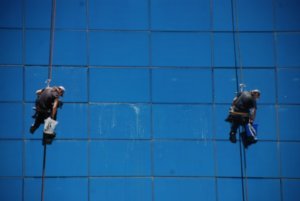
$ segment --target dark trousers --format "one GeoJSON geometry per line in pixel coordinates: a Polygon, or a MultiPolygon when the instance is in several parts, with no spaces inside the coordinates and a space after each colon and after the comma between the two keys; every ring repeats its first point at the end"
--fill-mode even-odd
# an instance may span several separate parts
{"type": "Polygon", "coordinates": [[[257,139],[256,141],[252,136],[247,136],[246,133],[246,125],[247,125],[249,121],[249,117],[242,116],[240,115],[233,115],[231,114],[227,117],[226,121],[231,123],[230,135],[230,139],[233,143],[236,140],[235,135],[236,137],[237,130],[241,125],[242,127],[242,132],[240,133],[242,138],[242,142],[243,142],[245,148],[246,148],[250,145],[254,143],[256,143],[257,139]],[[232,138],[234,139],[231,139],[232,138]]]}
{"type": "Polygon", "coordinates": [[[246,124],[242,124],[238,122],[233,121],[232,123],[231,121],[231,126],[230,133],[235,133],[236,135],[237,132],[237,130],[241,125],[243,130],[242,132],[245,132],[245,128],[246,124]]]}
{"type": "MultiPolygon", "coordinates": [[[[35,121],[33,125],[31,126],[30,131],[32,134],[34,133],[36,129],[38,129],[41,124],[44,124],[44,122],[47,118],[51,116],[51,111],[47,111],[49,112],[36,112],[33,118],[35,118],[35,121]]],[[[52,135],[46,135],[44,132],[43,139],[43,145],[47,144],[51,144],[56,135],[54,132],[52,135]]],[[[54,120],[56,120],[56,116],[55,114],[54,120]]]]}
{"type": "MultiPolygon", "coordinates": [[[[39,128],[40,125],[43,124],[46,119],[51,116],[52,111],[48,110],[50,111],[36,111],[36,112],[33,117],[34,119],[35,117],[35,121],[33,125],[33,126],[35,129],[39,128]]],[[[57,115],[55,115],[53,119],[56,120],[57,115]]]]}
{"type": "Polygon", "coordinates": [[[231,133],[237,134],[235,133],[237,133],[237,129],[241,126],[243,127],[243,132],[245,131],[245,127],[246,125],[249,121],[249,117],[245,117],[240,115],[234,115],[230,114],[227,118],[226,121],[230,122],[231,124],[230,134],[231,133]]]}
{"type": "Polygon", "coordinates": [[[34,116],[35,120],[34,125],[33,123],[33,127],[36,129],[39,128],[40,125],[44,123],[44,120],[51,116],[51,113],[49,112],[36,112],[34,116]]]}

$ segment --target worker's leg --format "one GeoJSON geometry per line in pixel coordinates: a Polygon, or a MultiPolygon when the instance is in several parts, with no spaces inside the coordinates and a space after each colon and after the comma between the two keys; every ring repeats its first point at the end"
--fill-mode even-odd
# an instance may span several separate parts
{"type": "Polygon", "coordinates": [[[44,121],[49,115],[50,114],[46,113],[37,112],[35,116],[35,121],[30,128],[30,132],[32,135],[35,131],[36,130],[38,129],[40,125],[44,123],[44,121]]]}
{"type": "Polygon", "coordinates": [[[229,139],[232,143],[236,143],[237,139],[236,141],[236,137],[237,129],[238,129],[240,125],[239,122],[235,121],[232,121],[231,126],[231,127],[229,135],[229,139]]]}

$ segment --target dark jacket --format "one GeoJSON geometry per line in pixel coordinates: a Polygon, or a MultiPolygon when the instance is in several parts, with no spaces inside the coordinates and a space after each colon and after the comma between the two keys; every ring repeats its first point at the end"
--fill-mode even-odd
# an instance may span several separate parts
{"type": "Polygon", "coordinates": [[[256,99],[252,96],[251,92],[247,91],[246,91],[239,93],[235,100],[234,99],[233,108],[235,112],[241,112],[250,113],[250,109],[255,108],[256,110],[257,106],[256,103],[256,99]]]}
{"type": "Polygon", "coordinates": [[[52,109],[54,101],[59,97],[59,94],[56,88],[50,87],[46,87],[48,88],[43,89],[40,95],[39,94],[36,100],[36,105],[37,111],[42,112],[50,112],[52,109]]]}

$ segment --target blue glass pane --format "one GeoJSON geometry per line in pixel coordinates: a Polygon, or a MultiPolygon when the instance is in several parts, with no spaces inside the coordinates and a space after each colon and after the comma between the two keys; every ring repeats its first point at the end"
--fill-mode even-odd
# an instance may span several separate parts
{"type": "Polygon", "coordinates": [[[151,0],[151,15],[152,29],[157,30],[210,30],[211,19],[210,14],[210,0],[151,0]]]}
{"type": "Polygon", "coordinates": [[[287,30],[287,31],[291,30],[295,30],[299,31],[300,29],[300,17],[299,12],[300,8],[300,4],[298,0],[277,0],[275,1],[276,9],[276,29],[279,30],[287,30]]]}
{"type": "Polygon", "coordinates": [[[117,201],[115,200],[122,201],[152,201],[152,179],[142,178],[90,178],[90,192],[89,196],[91,201],[97,201],[101,200],[110,201],[117,201]]]}
{"type": "Polygon", "coordinates": [[[15,176],[22,176],[23,164],[22,154],[23,152],[23,145],[22,141],[0,141],[0,159],[1,163],[0,170],[0,176],[4,177],[15,176]]]}
{"type": "Polygon", "coordinates": [[[89,33],[89,61],[90,65],[121,66],[147,66],[149,63],[149,37],[147,32],[95,32],[93,31],[89,33]]]}
{"type": "Polygon", "coordinates": [[[153,105],[153,113],[152,111],[153,119],[153,133],[155,138],[170,138],[179,139],[177,138],[186,139],[207,139],[212,137],[212,110],[211,106],[187,105],[153,105]]]}
{"type": "Polygon", "coordinates": [[[217,125],[215,126],[214,126],[216,133],[215,135],[217,139],[224,139],[228,140],[229,139],[230,125],[229,123],[225,121],[228,115],[230,106],[232,104],[227,104],[229,105],[216,105],[214,108],[214,125],[217,125]]]}
{"type": "MultiPolygon", "coordinates": [[[[273,34],[269,33],[243,33],[238,36],[236,36],[237,44],[238,46],[238,39],[240,42],[240,50],[237,46],[237,51],[241,51],[240,52],[241,56],[241,65],[244,67],[274,67],[275,63],[274,50],[274,38],[273,34]]],[[[239,56],[239,54],[236,55],[239,56]]]]}
{"type": "Polygon", "coordinates": [[[292,142],[281,142],[281,147],[280,145],[281,151],[281,168],[282,176],[284,177],[288,177],[292,178],[294,177],[299,178],[300,176],[299,167],[300,169],[300,160],[299,156],[300,150],[300,143],[292,142]]]}
{"type": "Polygon", "coordinates": [[[267,201],[265,200],[279,201],[281,200],[280,191],[280,180],[278,179],[275,180],[275,179],[270,180],[266,179],[247,179],[247,185],[248,191],[249,193],[247,194],[248,198],[249,201],[267,201]]]}
{"type": "Polygon", "coordinates": [[[12,27],[17,28],[15,27],[21,28],[22,26],[22,2],[24,1],[20,0],[1,0],[0,5],[0,11],[1,15],[0,20],[0,27],[12,27]]]}
{"type": "Polygon", "coordinates": [[[146,141],[128,141],[123,140],[121,141],[94,141],[90,142],[90,162],[89,166],[90,168],[89,172],[91,176],[149,176],[151,172],[151,155],[150,151],[151,151],[150,143],[146,141]]]}
{"type": "Polygon", "coordinates": [[[0,90],[0,94],[2,94],[1,98],[0,99],[2,101],[22,101],[23,97],[23,68],[21,67],[1,67],[0,70],[0,86],[1,86],[0,90]]]}
{"type": "Polygon", "coordinates": [[[210,38],[210,34],[206,33],[162,33],[152,33],[152,65],[157,66],[176,66],[183,67],[187,66],[196,67],[211,67],[211,55],[210,38]]]}
{"type": "Polygon", "coordinates": [[[0,115],[0,120],[1,124],[0,129],[0,138],[21,138],[23,135],[23,107],[22,103],[0,103],[0,111],[5,115],[0,115]]]}
{"type": "Polygon", "coordinates": [[[215,69],[214,72],[214,92],[215,102],[218,103],[229,103],[229,105],[231,105],[233,98],[236,96],[237,88],[236,71],[233,69],[215,69]]]}
{"type": "Polygon", "coordinates": [[[221,176],[234,177],[240,177],[242,176],[241,171],[241,163],[240,154],[241,148],[239,144],[240,143],[234,144],[233,144],[228,141],[219,141],[217,142],[216,143],[216,160],[217,168],[216,166],[217,174],[217,175],[223,177],[221,176]]]}
{"type": "Polygon", "coordinates": [[[300,124],[296,121],[300,119],[300,107],[298,106],[280,106],[278,110],[279,121],[279,125],[280,139],[283,140],[291,140],[293,141],[300,140],[299,129],[300,131],[300,124]]]}
{"type": "MultiPolygon", "coordinates": [[[[64,141],[54,140],[51,145],[47,147],[47,166],[45,174],[47,176],[87,176],[88,171],[87,167],[88,163],[87,156],[88,149],[87,146],[87,142],[77,141],[64,141]]],[[[40,176],[42,175],[43,147],[41,141],[26,141],[26,146],[25,155],[26,153],[25,172],[26,176],[40,176]]]]}
{"type": "Polygon", "coordinates": [[[231,33],[214,33],[214,40],[213,44],[214,44],[213,48],[214,56],[214,66],[217,67],[235,67],[235,62],[234,45],[234,41],[233,34],[231,33]]]}
{"type": "Polygon", "coordinates": [[[148,29],[148,0],[125,0],[127,1],[119,0],[90,0],[89,3],[89,27],[93,29],[118,29],[143,30],[148,29]]]}
{"type": "Polygon", "coordinates": [[[132,104],[129,105],[125,104],[103,104],[99,105],[90,105],[90,130],[91,138],[118,139],[149,139],[150,137],[151,122],[150,113],[150,108],[148,105],[132,104]]]}
{"type": "Polygon", "coordinates": [[[239,201],[243,200],[242,187],[243,184],[242,183],[241,179],[227,178],[218,178],[217,182],[218,188],[218,201],[239,201]]]}
{"type": "Polygon", "coordinates": [[[203,179],[191,178],[158,178],[154,180],[154,195],[157,201],[167,201],[165,200],[180,201],[184,200],[195,201],[203,200],[208,201],[216,201],[215,183],[215,179],[209,179],[201,178],[203,179]]]}
{"type": "Polygon", "coordinates": [[[246,0],[236,0],[237,6],[235,13],[239,16],[235,16],[237,21],[238,21],[238,29],[241,30],[249,30],[254,31],[252,30],[261,31],[273,31],[273,0],[266,0],[262,1],[258,0],[254,0],[250,1],[246,0]]]}
{"type": "Polygon", "coordinates": [[[56,20],[55,27],[58,28],[82,29],[85,29],[87,20],[86,19],[86,0],[64,0],[60,1],[56,1],[56,20]]]}
{"type": "Polygon", "coordinates": [[[299,91],[300,87],[300,68],[299,70],[293,69],[282,69],[278,70],[278,102],[283,104],[296,103],[300,103],[300,95],[299,91]]]}
{"type": "MultiPolygon", "coordinates": [[[[52,72],[52,79],[51,86],[58,86],[63,85],[66,89],[63,99],[65,101],[82,102],[87,101],[87,69],[85,68],[57,67],[53,67],[52,72]]],[[[48,76],[48,67],[26,67],[25,72],[25,82],[26,86],[25,93],[25,97],[26,101],[34,101],[36,97],[35,92],[37,90],[46,87],[45,81],[47,80],[48,76]]]]}
{"type": "Polygon", "coordinates": [[[299,192],[300,186],[300,180],[283,180],[283,186],[282,184],[283,194],[283,200],[286,201],[295,201],[299,198],[300,194],[300,190],[299,192]]]}
{"type": "Polygon", "coordinates": [[[76,104],[64,103],[63,107],[58,111],[57,120],[59,123],[56,128],[57,139],[61,139],[60,138],[64,139],[66,138],[70,139],[85,138],[85,140],[88,136],[88,108],[87,104],[76,104]]]}
{"type": "Polygon", "coordinates": [[[117,68],[113,69],[103,68],[90,68],[89,84],[90,88],[90,101],[95,102],[99,101],[108,102],[131,102],[147,102],[149,99],[149,70],[145,69],[123,69],[117,68]]]}
{"type": "MultiPolygon", "coordinates": [[[[75,176],[79,177],[88,175],[88,145],[87,147],[88,142],[84,141],[63,141],[55,140],[52,145],[47,148],[47,164],[46,175],[51,176],[75,176]]],[[[26,152],[26,158],[28,155],[26,152]]]]}
{"type": "Polygon", "coordinates": [[[275,106],[273,105],[259,105],[259,107],[256,114],[255,124],[257,124],[258,125],[257,130],[257,136],[259,140],[276,140],[277,138],[277,126],[275,106]]]}
{"type": "Polygon", "coordinates": [[[159,102],[190,103],[206,103],[211,101],[212,99],[211,70],[187,69],[155,69],[152,71],[153,87],[152,85],[153,95],[153,102],[159,102]]]}
{"type": "MultiPolygon", "coordinates": [[[[64,200],[81,201],[88,200],[88,178],[45,178],[44,196],[44,200],[55,200],[60,201],[64,200]]],[[[26,178],[24,182],[24,201],[37,201],[41,200],[41,178],[26,178]]]]}
{"type": "Polygon", "coordinates": [[[12,179],[14,178],[8,179],[3,178],[1,179],[0,180],[0,200],[7,201],[18,201],[22,200],[22,179],[12,179]]]}
{"type": "Polygon", "coordinates": [[[154,172],[155,176],[214,176],[214,161],[213,144],[208,141],[157,141],[154,144],[154,172]]]}
{"type": "Polygon", "coordinates": [[[300,34],[298,33],[279,33],[277,36],[277,60],[278,66],[283,67],[292,67],[299,68],[300,64],[300,58],[298,53],[300,50],[300,34]]]}
{"type": "Polygon", "coordinates": [[[35,101],[36,96],[35,91],[36,93],[36,90],[46,87],[46,82],[45,82],[48,78],[48,68],[46,67],[25,67],[25,101],[35,101]]]}
{"type": "Polygon", "coordinates": [[[254,69],[256,70],[250,69],[244,69],[242,72],[243,80],[242,80],[245,85],[246,83],[246,88],[244,89],[249,90],[258,89],[261,91],[261,95],[259,100],[257,102],[258,104],[262,103],[266,103],[270,104],[271,103],[275,103],[275,75],[275,71],[272,69],[268,70],[264,69],[254,69]]]}
{"type": "Polygon", "coordinates": [[[18,30],[0,30],[0,45],[1,43],[0,50],[0,63],[3,64],[22,64],[22,50],[23,46],[22,41],[22,31],[18,30]]]}
{"type": "Polygon", "coordinates": [[[64,95],[62,99],[67,102],[86,102],[88,99],[88,93],[87,88],[88,80],[87,82],[88,73],[87,68],[83,67],[82,68],[74,67],[56,67],[58,68],[53,68],[51,86],[58,86],[62,85],[64,86],[66,90],[64,95]]]}
{"type": "Polygon", "coordinates": [[[25,3],[25,24],[26,28],[50,28],[51,24],[51,18],[52,0],[42,0],[44,1],[36,0],[26,0],[25,3]]]}
{"type": "Polygon", "coordinates": [[[27,30],[25,33],[26,42],[25,47],[25,60],[26,64],[31,64],[42,65],[49,64],[49,45],[50,45],[49,41],[50,37],[50,33],[49,31],[39,30],[27,30]]]}
{"type": "Polygon", "coordinates": [[[67,31],[56,31],[55,34],[55,43],[53,53],[53,64],[56,65],[86,65],[87,63],[87,58],[86,54],[87,50],[86,39],[86,32],[84,31],[67,31]]]}
{"type": "Polygon", "coordinates": [[[265,142],[257,141],[259,142],[254,145],[253,145],[248,149],[247,150],[246,161],[247,159],[247,176],[252,177],[278,177],[279,175],[279,160],[277,150],[277,143],[275,142],[265,142]]]}
{"type": "Polygon", "coordinates": [[[228,1],[218,0],[214,0],[213,5],[213,25],[214,30],[225,31],[231,31],[233,30],[232,23],[232,5],[228,1]]]}

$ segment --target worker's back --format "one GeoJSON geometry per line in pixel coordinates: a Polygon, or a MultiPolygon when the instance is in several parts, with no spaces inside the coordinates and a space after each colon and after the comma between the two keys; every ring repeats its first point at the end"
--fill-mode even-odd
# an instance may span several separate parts
{"type": "Polygon", "coordinates": [[[249,113],[249,110],[252,108],[256,108],[256,100],[252,97],[251,92],[245,91],[238,96],[238,97],[234,105],[234,110],[240,112],[245,112],[249,113]]]}
{"type": "Polygon", "coordinates": [[[36,102],[38,108],[46,111],[52,108],[53,104],[55,99],[59,97],[58,91],[54,89],[56,88],[49,87],[44,89],[43,89],[42,93],[39,96],[36,102]]]}

